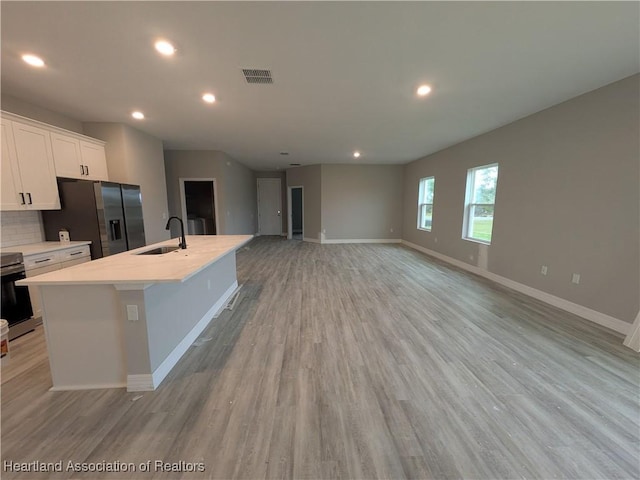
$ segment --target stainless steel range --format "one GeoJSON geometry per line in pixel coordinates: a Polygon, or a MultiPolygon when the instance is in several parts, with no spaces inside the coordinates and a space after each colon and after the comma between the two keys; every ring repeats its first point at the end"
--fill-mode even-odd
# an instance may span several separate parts
{"type": "Polygon", "coordinates": [[[22,254],[17,252],[2,252],[0,255],[0,271],[2,279],[1,288],[1,307],[0,314],[2,318],[7,320],[9,324],[9,340],[15,338],[34,329],[37,324],[37,320],[32,317],[33,313],[29,295],[28,287],[15,285],[16,281],[26,278],[24,263],[22,254]]]}

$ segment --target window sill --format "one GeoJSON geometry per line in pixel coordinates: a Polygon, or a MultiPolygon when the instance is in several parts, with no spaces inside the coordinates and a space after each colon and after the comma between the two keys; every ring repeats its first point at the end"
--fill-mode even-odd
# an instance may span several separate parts
{"type": "Polygon", "coordinates": [[[431,232],[432,230],[433,229],[429,229],[418,227],[417,226],[417,230],[428,232],[431,232]]]}
{"type": "Polygon", "coordinates": [[[491,243],[492,242],[473,238],[463,237],[462,237],[462,239],[468,241],[485,245],[489,246],[491,243]]]}

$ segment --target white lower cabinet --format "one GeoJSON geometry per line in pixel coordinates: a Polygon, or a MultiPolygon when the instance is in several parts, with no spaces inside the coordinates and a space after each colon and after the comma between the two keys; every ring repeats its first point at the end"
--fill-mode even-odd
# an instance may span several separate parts
{"type": "MultiPolygon", "coordinates": [[[[82,246],[31,255],[25,255],[24,260],[26,275],[28,278],[77,265],[91,260],[89,245],[82,245],[82,246]]],[[[35,286],[29,286],[30,297],[34,318],[42,317],[42,308],[40,298],[39,288],[35,286]]]]}

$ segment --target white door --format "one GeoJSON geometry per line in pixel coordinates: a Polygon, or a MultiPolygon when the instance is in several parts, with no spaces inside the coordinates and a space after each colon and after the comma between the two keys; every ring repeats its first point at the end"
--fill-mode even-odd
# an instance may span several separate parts
{"type": "Polygon", "coordinates": [[[261,235],[282,235],[282,213],[281,190],[281,180],[276,178],[258,178],[258,190],[257,194],[258,200],[258,233],[261,235]]]}

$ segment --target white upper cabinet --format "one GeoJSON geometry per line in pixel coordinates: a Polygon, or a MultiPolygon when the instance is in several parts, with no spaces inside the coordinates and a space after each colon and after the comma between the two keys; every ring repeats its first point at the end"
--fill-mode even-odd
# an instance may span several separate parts
{"type": "Polygon", "coordinates": [[[104,142],[79,134],[6,112],[2,112],[1,124],[0,191],[0,210],[49,210],[60,209],[60,203],[56,177],[72,178],[90,180],[108,180],[108,175],[104,142]]]}
{"type": "Polygon", "coordinates": [[[2,176],[2,210],[21,210],[26,209],[39,210],[60,209],[55,169],[52,151],[50,133],[45,129],[15,121],[10,121],[2,119],[2,176]],[[7,192],[3,192],[5,188],[9,188],[7,192]]]}
{"type": "Polygon", "coordinates": [[[104,145],[97,144],[83,140],[81,140],[80,143],[81,158],[84,166],[87,178],[91,180],[108,180],[108,175],[107,164],[104,145]]]}
{"type": "Polygon", "coordinates": [[[1,184],[0,195],[1,193],[0,204],[3,210],[23,210],[26,203],[21,197],[20,192],[22,187],[21,182],[20,175],[11,122],[1,118],[1,152],[0,163],[1,169],[0,176],[1,184]]]}
{"type": "Polygon", "coordinates": [[[84,170],[81,167],[81,163],[80,142],[77,138],[55,132],[51,134],[52,147],[55,165],[56,174],[58,177],[75,178],[82,178],[84,170]]]}
{"type": "Polygon", "coordinates": [[[57,177],[73,178],[91,180],[108,180],[108,175],[104,145],[100,143],[89,141],[74,135],[57,132],[52,132],[51,137],[57,177]]]}

